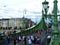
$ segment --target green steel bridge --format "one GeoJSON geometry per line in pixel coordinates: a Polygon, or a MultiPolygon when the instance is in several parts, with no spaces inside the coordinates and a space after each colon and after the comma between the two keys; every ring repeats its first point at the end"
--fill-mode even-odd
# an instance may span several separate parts
{"type": "Polygon", "coordinates": [[[15,37],[17,35],[26,35],[34,32],[34,31],[43,29],[46,30],[48,29],[46,25],[46,23],[44,19],[45,19],[49,16],[51,17],[49,18],[54,17],[52,20],[52,23],[54,27],[52,31],[53,35],[54,38],[52,40],[51,38],[50,45],[60,45],[59,37],[57,36],[59,36],[59,32],[58,25],[57,16],[60,16],[60,15],[57,15],[57,8],[58,10],[57,3],[59,1],[55,0],[54,1],[54,6],[53,11],[53,15],[47,15],[47,11],[48,9],[47,8],[49,8],[48,3],[50,3],[45,0],[46,1],[42,2],[44,10],[43,8],[42,11],[42,17],[40,22],[38,23],[40,24],[38,24],[32,28],[21,30],[21,32],[16,33],[9,35],[15,37]],[[45,4],[45,8],[44,6],[45,4]],[[44,13],[45,11],[45,15],[44,13]],[[46,7],[46,6],[47,6],[48,7],[46,7]]]}

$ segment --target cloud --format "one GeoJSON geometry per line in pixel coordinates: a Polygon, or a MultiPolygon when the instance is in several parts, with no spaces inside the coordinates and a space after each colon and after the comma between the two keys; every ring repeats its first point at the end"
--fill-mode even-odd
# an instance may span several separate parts
{"type": "MultiPolygon", "coordinates": [[[[42,2],[45,0],[0,0],[0,15],[1,17],[0,18],[4,18],[2,17],[6,18],[4,17],[8,18],[12,17],[11,18],[23,17],[23,10],[26,9],[27,9],[27,14],[24,16],[27,17],[34,18],[41,15],[42,14],[41,10],[42,12],[42,2]]],[[[47,12],[52,12],[53,8],[53,1],[55,0],[47,0],[49,3],[49,11],[47,12]]],[[[59,6],[60,2],[59,0],[58,1],[58,9],[60,6],[60,4],[59,6]]]]}

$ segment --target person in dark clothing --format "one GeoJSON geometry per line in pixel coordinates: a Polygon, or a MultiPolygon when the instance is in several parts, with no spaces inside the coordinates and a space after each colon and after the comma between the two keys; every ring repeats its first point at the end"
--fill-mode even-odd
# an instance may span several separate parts
{"type": "Polygon", "coordinates": [[[34,44],[36,44],[36,42],[37,38],[35,36],[34,38],[34,44]]]}
{"type": "Polygon", "coordinates": [[[8,43],[10,43],[10,37],[8,35],[8,43]]]}
{"type": "Polygon", "coordinates": [[[6,36],[5,41],[5,45],[8,45],[10,43],[10,39],[9,36],[6,36]]]}
{"type": "Polygon", "coordinates": [[[40,40],[41,39],[37,38],[36,43],[36,45],[40,45],[40,40]]]}
{"type": "Polygon", "coordinates": [[[24,39],[24,44],[26,45],[26,35],[24,39]]]}
{"type": "Polygon", "coordinates": [[[16,45],[16,38],[14,38],[14,45],[16,45]]]}

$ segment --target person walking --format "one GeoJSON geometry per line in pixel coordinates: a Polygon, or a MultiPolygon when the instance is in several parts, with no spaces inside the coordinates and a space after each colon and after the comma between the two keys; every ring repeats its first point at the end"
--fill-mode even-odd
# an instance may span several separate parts
{"type": "Polygon", "coordinates": [[[32,41],[31,38],[28,38],[28,45],[32,45],[32,41]]]}

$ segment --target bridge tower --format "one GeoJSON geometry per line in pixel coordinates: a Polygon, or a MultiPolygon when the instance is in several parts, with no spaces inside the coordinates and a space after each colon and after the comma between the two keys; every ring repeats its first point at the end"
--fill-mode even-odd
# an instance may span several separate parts
{"type": "Polygon", "coordinates": [[[54,0],[54,4],[53,11],[53,18],[54,16],[53,21],[53,27],[52,34],[53,32],[53,37],[50,43],[50,45],[60,45],[59,38],[59,34],[58,23],[58,19],[57,18],[58,14],[57,16],[58,4],[57,6],[58,1],[56,0],[54,0]]]}

